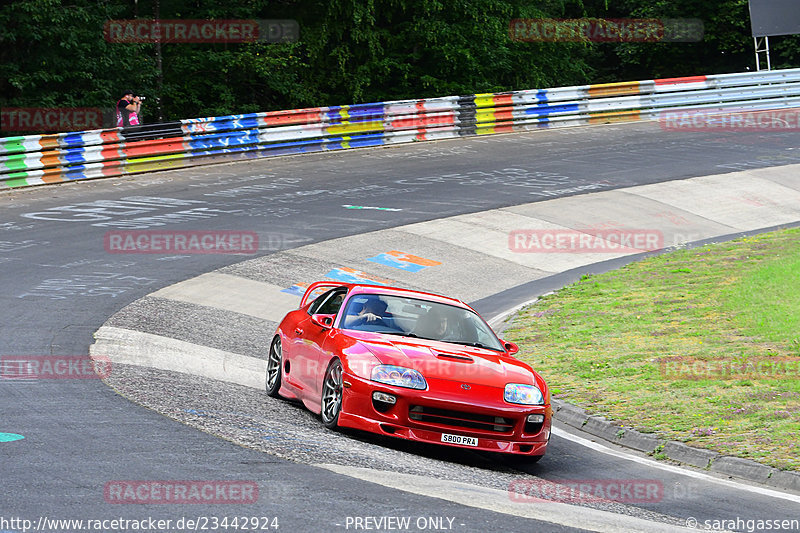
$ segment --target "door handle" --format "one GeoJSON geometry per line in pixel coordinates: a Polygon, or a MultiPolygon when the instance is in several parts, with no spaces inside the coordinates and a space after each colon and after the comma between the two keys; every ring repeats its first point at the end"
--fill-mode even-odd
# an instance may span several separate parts
{"type": "Polygon", "coordinates": [[[295,334],[297,335],[301,335],[303,334],[303,330],[299,328],[296,328],[295,330],[295,334]]]}

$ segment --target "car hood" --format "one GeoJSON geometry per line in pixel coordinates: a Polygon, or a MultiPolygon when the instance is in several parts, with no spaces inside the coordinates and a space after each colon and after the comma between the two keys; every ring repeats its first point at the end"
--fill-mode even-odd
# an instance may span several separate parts
{"type": "Polygon", "coordinates": [[[427,379],[443,379],[503,388],[508,383],[535,384],[534,373],[528,365],[505,354],[490,350],[442,342],[358,332],[350,335],[360,344],[370,351],[382,363],[416,369],[427,379]]]}

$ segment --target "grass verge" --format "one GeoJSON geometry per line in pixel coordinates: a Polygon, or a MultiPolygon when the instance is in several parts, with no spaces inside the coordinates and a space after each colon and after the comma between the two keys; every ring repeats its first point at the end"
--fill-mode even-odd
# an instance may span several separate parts
{"type": "Polygon", "coordinates": [[[554,398],[563,399],[641,431],[789,470],[800,470],[800,261],[800,230],[793,229],[657,256],[602,275],[588,276],[521,311],[504,335],[521,346],[519,357],[534,366],[548,381],[554,398]]]}

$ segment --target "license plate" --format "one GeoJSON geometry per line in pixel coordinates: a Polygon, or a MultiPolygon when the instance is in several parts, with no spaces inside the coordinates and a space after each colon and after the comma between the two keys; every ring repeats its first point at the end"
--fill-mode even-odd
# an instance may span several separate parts
{"type": "Polygon", "coordinates": [[[469,446],[478,447],[478,440],[477,438],[458,435],[450,434],[441,434],[441,442],[445,443],[465,445],[469,446]]]}

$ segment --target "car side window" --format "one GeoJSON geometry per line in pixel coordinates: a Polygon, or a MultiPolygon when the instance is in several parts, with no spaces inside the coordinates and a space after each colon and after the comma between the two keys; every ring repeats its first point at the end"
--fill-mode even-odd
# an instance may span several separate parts
{"type": "Polygon", "coordinates": [[[336,288],[329,291],[325,294],[316,299],[314,303],[309,308],[309,314],[337,314],[343,302],[346,294],[346,291],[340,288],[336,288]]]}

